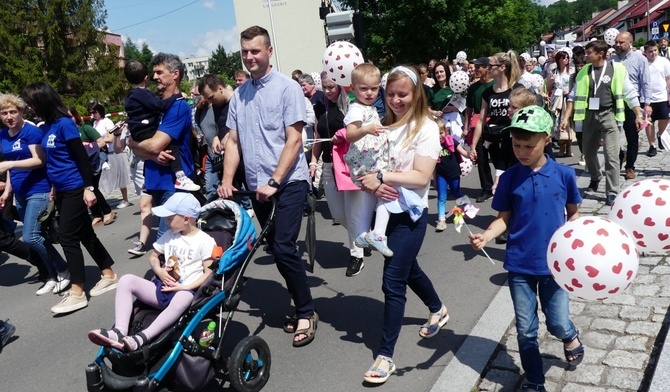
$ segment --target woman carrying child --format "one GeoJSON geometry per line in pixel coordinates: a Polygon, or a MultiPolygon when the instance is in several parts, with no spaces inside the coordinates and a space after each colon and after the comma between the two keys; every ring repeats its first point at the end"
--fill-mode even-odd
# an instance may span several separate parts
{"type": "Polygon", "coordinates": [[[130,274],[121,277],[116,294],[115,309],[115,326],[111,329],[97,329],[89,332],[88,337],[93,343],[114,348],[119,350],[134,351],[151,341],[173,324],[190,305],[195,292],[211,273],[212,254],[216,244],[213,238],[197,228],[196,223],[200,210],[200,204],[191,193],[179,192],[171,196],[164,205],[152,208],[153,214],[160,217],[166,217],[170,230],[161,236],[154,244],[154,251],[150,257],[150,266],[155,275],[155,279],[149,280],[130,274]],[[162,311],[150,326],[134,335],[127,337],[133,306],[133,296],[142,302],[162,311]]]}
{"type": "Polygon", "coordinates": [[[397,171],[367,174],[359,178],[364,191],[384,201],[396,201],[400,193],[395,187],[408,188],[420,198],[420,215],[417,220],[413,219],[414,211],[403,211],[391,215],[386,231],[393,256],[385,259],[383,273],[384,311],[380,346],[375,361],[363,377],[366,382],[377,384],[384,383],[396,369],[392,356],[403,323],[407,287],[414,291],[428,308],[430,313],[427,322],[421,326],[418,332],[422,338],[434,337],[450,318],[447,311],[428,277],[419,265],[417,259],[427,229],[427,199],[429,186],[439,154],[439,131],[437,125],[430,119],[424,91],[416,71],[404,66],[400,66],[393,69],[388,75],[386,94],[387,115],[382,123],[388,128],[388,138],[395,141],[395,149],[401,164],[397,171]]]}

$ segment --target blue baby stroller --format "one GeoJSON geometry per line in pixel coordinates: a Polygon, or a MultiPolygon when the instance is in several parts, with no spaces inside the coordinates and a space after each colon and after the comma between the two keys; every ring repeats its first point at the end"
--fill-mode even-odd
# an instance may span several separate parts
{"type": "MultiPolygon", "coordinates": [[[[86,367],[87,391],[107,391],[130,390],[136,392],[154,391],[169,384],[179,389],[198,390],[211,383],[217,374],[227,374],[231,385],[237,391],[251,392],[260,391],[266,384],[270,376],[271,356],[267,343],[259,336],[248,336],[238,342],[229,358],[224,358],[222,347],[226,330],[239,303],[245,279],[242,275],[274,219],[274,203],[270,218],[257,239],[254,225],[245,210],[233,201],[219,199],[203,206],[199,220],[201,229],[209,234],[225,252],[212,267],[216,269],[197,291],[190,307],[173,326],[138,351],[124,352],[108,347],[101,347],[94,362],[86,367]],[[213,344],[209,347],[201,347],[196,340],[208,320],[218,320],[218,327],[213,344]]],[[[136,302],[128,334],[133,334],[145,328],[153,321],[160,311],[136,302]]]]}

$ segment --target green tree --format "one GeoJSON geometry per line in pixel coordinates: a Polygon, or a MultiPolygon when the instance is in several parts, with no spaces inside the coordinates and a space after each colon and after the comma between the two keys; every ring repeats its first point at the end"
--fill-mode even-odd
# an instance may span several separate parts
{"type": "Polygon", "coordinates": [[[141,56],[139,48],[138,48],[136,43],[132,41],[133,40],[129,37],[125,40],[124,45],[124,49],[125,59],[128,60],[140,60],[141,62],[141,56]]]}
{"type": "Polygon", "coordinates": [[[209,72],[220,76],[227,82],[234,79],[234,74],[237,69],[239,69],[241,62],[240,52],[239,51],[232,53],[226,52],[223,46],[220,43],[212,53],[209,59],[209,72]]]}
{"type": "Polygon", "coordinates": [[[150,49],[147,42],[143,42],[141,47],[139,60],[146,64],[148,68],[150,68],[152,57],[153,59],[154,54],[150,49]]]}
{"type": "Polygon", "coordinates": [[[104,44],[103,39],[104,35],[103,30],[106,17],[103,0],[5,0],[0,10],[0,87],[5,91],[17,93],[27,84],[40,80],[48,82],[63,95],[68,102],[83,102],[93,96],[101,97],[107,100],[117,100],[122,97],[123,87],[120,77],[117,54],[119,47],[104,44]]]}

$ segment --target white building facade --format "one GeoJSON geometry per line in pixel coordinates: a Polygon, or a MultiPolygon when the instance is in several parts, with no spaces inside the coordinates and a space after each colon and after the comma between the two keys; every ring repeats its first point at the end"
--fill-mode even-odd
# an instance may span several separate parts
{"type": "Polygon", "coordinates": [[[194,81],[198,79],[209,72],[209,56],[202,57],[197,57],[187,58],[181,59],[186,68],[186,72],[189,81],[194,81]]]}

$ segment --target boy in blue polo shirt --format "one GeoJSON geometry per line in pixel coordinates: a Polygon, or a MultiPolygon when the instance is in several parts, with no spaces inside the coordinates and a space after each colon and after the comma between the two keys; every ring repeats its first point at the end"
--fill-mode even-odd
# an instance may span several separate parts
{"type": "Polygon", "coordinates": [[[547,265],[546,252],[551,236],[567,219],[572,220],[579,217],[578,206],[582,200],[578,189],[574,169],[549,159],[544,153],[544,147],[551,142],[552,117],[540,106],[528,106],[516,112],[508,129],[511,134],[514,153],[519,162],[506,171],[500,178],[492,204],[493,208],[500,213],[484,233],[470,235],[470,242],[474,249],[480,250],[489,242],[508,230],[509,234],[503,267],[508,271],[508,282],[515,311],[517,336],[521,360],[527,383],[522,385],[522,391],[545,391],[543,367],[537,339],[538,322],[537,311],[538,298],[546,317],[547,329],[553,335],[562,340],[566,359],[571,366],[577,366],[584,358],[584,349],[578,337],[578,332],[569,317],[569,296],[554,280],[547,265]]]}

